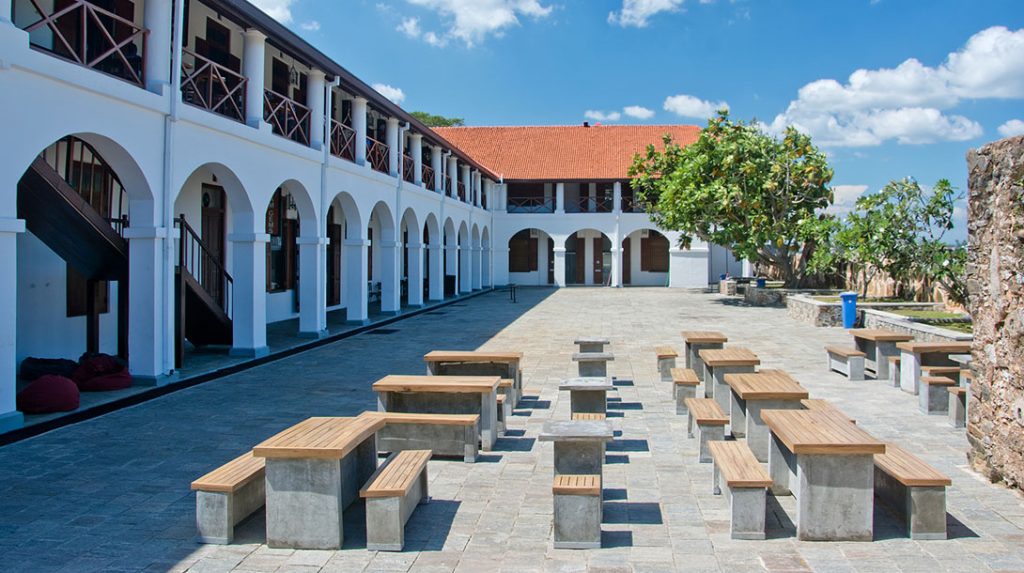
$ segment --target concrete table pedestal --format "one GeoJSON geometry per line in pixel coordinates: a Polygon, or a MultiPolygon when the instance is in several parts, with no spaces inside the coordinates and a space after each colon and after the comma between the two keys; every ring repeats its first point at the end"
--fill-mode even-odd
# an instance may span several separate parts
{"type": "Polygon", "coordinates": [[[511,407],[516,407],[523,394],[523,385],[520,365],[523,357],[522,352],[498,351],[456,351],[436,350],[424,355],[428,375],[485,376],[498,376],[502,378],[513,380],[513,386],[509,394],[512,401],[511,407]]]}
{"type": "Polygon", "coordinates": [[[605,350],[605,346],[610,344],[610,340],[608,338],[600,337],[579,337],[574,340],[574,344],[578,346],[579,353],[603,353],[605,350]]]}
{"type": "Polygon", "coordinates": [[[890,364],[889,357],[899,356],[900,350],[896,347],[897,343],[906,342],[914,339],[911,335],[880,329],[853,329],[849,331],[853,337],[856,349],[866,355],[865,364],[866,368],[874,373],[876,380],[890,380],[889,368],[890,364]]]}
{"type": "Polygon", "coordinates": [[[605,414],[607,410],[607,392],[614,388],[610,379],[602,377],[581,377],[563,380],[559,386],[559,390],[570,392],[570,410],[572,414],[583,413],[596,413],[605,414]]]}
{"type": "Polygon", "coordinates": [[[782,370],[763,370],[756,373],[731,373],[724,376],[730,396],[730,428],[734,437],[746,437],[748,445],[758,461],[763,462],[768,461],[769,442],[769,431],[761,416],[761,411],[780,409],[802,409],[801,401],[809,397],[808,391],[782,370]]]}
{"type": "Polygon", "coordinates": [[[700,356],[700,350],[722,350],[729,339],[720,332],[710,331],[683,331],[681,334],[684,341],[684,361],[685,367],[694,370],[705,384],[705,397],[711,397],[707,387],[710,382],[704,378],[705,370],[704,364],[700,356]]]}
{"type": "Polygon", "coordinates": [[[606,442],[613,440],[614,435],[610,424],[605,421],[547,421],[544,426],[538,440],[553,442],[554,458],[554,475],[603,475],[603,467],[606,442]]]}
{"type": "MultiPolygon", "coordinates": [[[[755,373],[755,366],[751,365],[747,366],[707,366],[711,373],[712,385],[712,396],[726,414],[731,415],[732,398],[731,397],[732,392],[725,380],[725,376],[729,374],[744,374],[755,373]]],[[[732,431],[740,431],[741,435],[745,428],[742,422],[743,418],[741,413],[737,421],[741,424],[736,428],[732,431]]]]}
{"type": "Polygon", "coordinates": [[[756,354],[745,348],[730,348],[724,349],[701,350],[698,354],[705,366],[705,398],[714,398],[725,413],[729,413],[731,402],[729,388],[725,380],[726,374],[754,373],[760,361],[756,354]],[[706,394],[710,388],[710,395],[706,394]]]}
{"type": "Polygon", "coordinates": [[[578,373],[579,377],[608,377],[608,371],[607,363],[614,360],[613,353],[573,353],[572,360],[578,364],[578,373]]]}
{"type": "Polygon", "coordinates": [[[901,353],[900,376],[900,386],[903,391],[916,395],[919,391],[922,365],[937,366],[951,366],[957,364],[948,356],[971,351],[971,342],[901,342],[896,345],[901,353]]]}

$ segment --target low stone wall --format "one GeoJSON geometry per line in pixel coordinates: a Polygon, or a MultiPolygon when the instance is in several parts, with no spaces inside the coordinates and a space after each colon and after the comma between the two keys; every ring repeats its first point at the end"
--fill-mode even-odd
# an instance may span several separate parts
{"type": "Polygon", "coordinates": [[[904,316],[874,309],[865,309],[859,312],[861,322],[864,328],[881,329],[913,335],[915,341],[932,342],[970,341],[974,337],[969,334],[913,321],[904,316]]]}
{"type": "MultiPolygon", "coordinates": [[[[835,302],[823,302],[806,295],[798,294],[792,294],[786,298],[787,311],[790,318],[819,327],[842,327],[842,316],[841,303],[835,302]]],[[[903,309],[926,310],[942,310],[942,305],[938,303],[858,303],[858,323],[864,323],[864,309],[887,309],[892,310],[903,309]]]]}
{"type": "Polygon", "coordinates": [[[759,288],[753,285],[748,285],[744,291],[744,301],[753,306],[784,306],[789,292],[784,289],[776,288],[759,288]]]}

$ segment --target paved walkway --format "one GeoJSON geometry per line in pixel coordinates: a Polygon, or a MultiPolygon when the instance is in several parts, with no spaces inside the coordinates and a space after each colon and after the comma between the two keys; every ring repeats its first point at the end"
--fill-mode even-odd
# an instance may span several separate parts
{"type": "Polygon", "coordinates": [[[392,325],[387,333],[362,335],[0,449],[0,571],[188,571],[192,572],[509,571],[911,571],[1024,571],[1024,497],[981,479],[966,467],[964,433],[950,428],[944,418],[918,414],[914,397],[872,381],[854,384],[824,370],[823,345],[848,341],[844,330],[813,328],[790,320],[783,309],[746,308],[717,296],[659,289],[520,289],[519,304],[511,304],[504,293],[489,294],[392,325]],[[191,480],[270,435],[310,415],[353,415],[376,406],[369,384],[384,374],[423,372],[422,354],[433,348],[480,348],[524,350],[525,385],[536,397],[517,412],[496,451],[472,465],[451,461],[430,462],[432,503],[418,508],[408,526],[405,553],[366,552],[359,509],[346,512],[346,547],[338,552],[273,550],[262,545],[262,516],[244,523],[234,546],[202,546],[194,543],[194,499],[187,486],[191,480]],[[876,509],[876,541],[869,543],[807,543],[795,541],[792,498],[770,499],[769,540],[737,541],[729,539],[727,501],[710,493],[711,465],[696,463],[696,440],[686,439],[685,420],[675,414],[668,387],[657,379],[653,347],[670,342],[681,348],[680,329],[716,329],[761,355],[763,366],[787,369],[817,397],[830,399],[879,439],[898,441],[952,477],[948,500],[951,540],[919,542],[904,538],[901,526],[883,509],[876,509]],[[551,444],[534,441],[544,420],[568,418],[568,396],[558,392],[557,381],[572,374],[573,337],[585,334],[605,334],[614,341],[611,374],[634,378],[636,385],[619,387],[612,423],[621,433],[606,459],[604,548],[587,552],[551,549],[551,444]]]}

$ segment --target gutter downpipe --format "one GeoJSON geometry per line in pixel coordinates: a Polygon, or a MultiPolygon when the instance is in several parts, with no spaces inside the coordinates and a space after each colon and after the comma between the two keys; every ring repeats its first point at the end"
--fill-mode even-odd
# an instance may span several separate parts
{"type": "MultiPolygon", "coordinates": [[[[173,184],[175,125],[178,121],[181,89],[181,66],[183,45],[184,5],[187,0],[175,0],[174,5],[174,14],[172,36],[171,86],[169,107],[164,126],[163,197],[163,210],[165,231],[164,256],[164,268],[165,272],[163,293],[164,323],[164,333],[173,332],[175,312],[174,281],[175,248],[173,184]]],[[[176,369],[175,358],[175,333],[164,339],[163,371],[172,372],[176,369]]]]}
{"type": "MultiPolygon", "coordinates": [[[[320,191],[320,202],[321,212],[318,225],[318,235],[324,239],[323,245],[318,245],[318,249],[323,249],[323,261],[325,268],[327,263],[328,225],[327,217],[330,205],[327,198],[328,194],[327,185],[327,173],[329,165],[331,145],[333,96],[333,89],[340,85],[340,78],[336,76],[333,81],[325,85],[323,138],[322,153],[320,191]]],[[[327,289],[322,292],[324,313],[318,317],[318,331],[327,331],[327,303],[326,305],[327,289]]]]}

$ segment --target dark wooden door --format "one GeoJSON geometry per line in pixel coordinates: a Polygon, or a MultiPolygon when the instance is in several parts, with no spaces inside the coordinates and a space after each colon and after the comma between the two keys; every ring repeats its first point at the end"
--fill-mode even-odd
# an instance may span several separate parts
{"type": "Polygon", "coordinates": [[[553,239],[549,237],[547,240],[547,280],[548,284],[554,284],[555,280],[554,276],[555,274],[554,251],[554,243],[553,239]]]}
{"type": "Polygon", "coordinates": [[[592,238],[592,256],[593,262],[594,284],[599,285],[604,285],[603,254],[603,237],[592,238]]]}
{"type": "Polygon", "coordinates": [[[340,288],[341,274],[342,225],[330,223],[327,230],[329,239],[328,252],[327,279],[327,304],[331,306],[340,304],[341,300],[340,288]]]}
{"type": "Polygon", "coordinates": [[[576,243],[576,284],[586,284],[585,262],[586,258],[586,238],[577,236],[576,243]]]}
{"type": "Polygon", "coordinates": [[[623,240],[622,247],[621,261],[622,275],[622,281],[625,286],[631,284],[631,247],[630,240],[628,237],[623,240]]]}
{"type": "MultiPolygon", "coordinates": [[[[222,187],[214,185],[202,184],[201,231],[201,238],[214,259],[223,266],[225,259],[225,193],[222,187]]],[[[222,275],[219,268],[213,265],[206,265],[201,271],[201,277],[194,277],[199,280],[206,291],[217,300],[218,304],[224,305],[223,295],[224,287],[221,283],[222,275]]]]}

